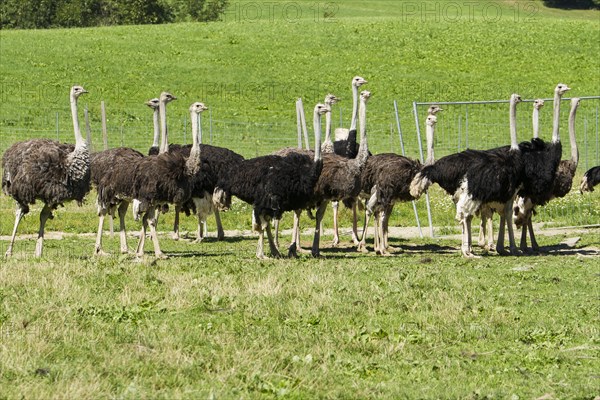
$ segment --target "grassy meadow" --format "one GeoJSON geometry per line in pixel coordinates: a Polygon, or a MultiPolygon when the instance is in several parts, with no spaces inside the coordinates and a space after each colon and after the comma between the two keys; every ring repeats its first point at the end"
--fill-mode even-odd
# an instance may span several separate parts
{"type": "MultiPolygon", "coordinates": [[[[161,244],[170,259],[134,261],[132,256],[118,254],[118,236],[104,238],[111,257],[92,257],[97,222],[93,191],[82,208],[67,203],[47,225],[47,233],[60,232],[60,239],[46,239],[43,259],[33,259],[34,239],[17,240],[13,259],[0,259],[0,398],[170,398],[487,399],[593,399],[600,395],[598,315],[598,227],[537,237],[546,254],[520,257],[487,256],[467,261],[459,256],[456,224],[452,202],[435,186],[430,192],[437,238],[391,237],[392,244],[404,250],[386,258],[355,252],[344,229],[341,248],[331,248],[329,234],[322,239],[322,259],[255,260],[256,236],[230,234],[224,242],[214,240],[214,219],[209,219],[209,238],[197,245],[162,235],[161,244]],[[564,243],[577,235],[578,243],[564,243]]],[[[551,96],[558,81],[573,87],[567,96],[599,96],[600,13],[546,9],[539,1],[425,1],[301,2],[232,2],[222,22],[24,31],[0,30],[0,152],[19,140],[42,136],[73,142],[67,95],[70,85],[80,84],[90,91],[79,103],[88,107],[94,148],[101,148],[100,101],[107,103],[109,147],[128,145],[145,152],[151,142],[152,120],[144,101],[167,89],[179,98],[168,106],[171,141],[189,142],[188,105],[200,99],[210,107],[211,121],[203,120],[206,139],[250,157],[296,144],[294,101],[302,96],[310,124],[312,106],[330,91],[343,99],[334,111],[334,124],[348,126],[351,106],[350,79],[355,75],[364,76],[373,95],[368,108],[369,145],[373,152],[399,151],[392,101],[397,100],[408,156],[418,156],[411,102],[506,99],[515,91],[527,99],[551,96]]],[[[600,190],[582,197],[576,190],[585,168],[598,164],[598,100],[582,100],[576,129],[582,159],[572,194],[541,209],[535,219],[546,228],[600,224],[600,190]]],[[[470,146],[487,147],[508,142],[506,108],[470,108],[470,146]]],[[[467,145],[458,132],[465,129],[464,108],[449,106],[437,117],[436,156],[442,156],[467,145]]],[[[225,230],[250,231],[250,207],[238,201],[222,218],[225,230]]],[[[0,194],[0,236],[11,234],[15,203],[0,194]]],[[[410,204],[397,204],[390,225],[411,228],[416,224],[410,204]]],[[[530,138],[530,104],[519,105],[519,140],[530,138]]],[[[20,235],[37,233],[40,204],[21,222],[20,235]]],[[[569,155],[567,128],[568,102],[564,102],[560,120],[565,159],[569,155]]],[[[541,111],[542,138],[549,138],[552,102],[541,111]]],[[[166,233],[173,224],[173,212],[161,217],[160,230],[166,233]]],[[[181,231],[194,233],[195,220],[183,217],[181,231]]],[[[427,225],[424,199],[416,202],[423,227],[427,225]]],[[[350,213],[343,208],[341,227],[350,227],[350,213]]],[[[140,229],[128,214],[128,227],[140,229]]],[[[304,217],[303,228],[312,228],[312,221],[304,217]]],[[[331,228],[331,216],[325,216],[325,228],[331,228]]],[[[281,225],[291,227],[289,214],[281,225]]],[[[308,230],[302,244],[311,242],[308,230]]]]}

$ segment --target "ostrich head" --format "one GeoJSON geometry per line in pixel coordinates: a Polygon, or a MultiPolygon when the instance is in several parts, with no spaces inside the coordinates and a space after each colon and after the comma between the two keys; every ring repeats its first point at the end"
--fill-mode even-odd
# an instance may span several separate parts
{"type": "Polygon", "coordinates": [[[352,85],[358,87],[359,87],[364,84],[368,83],[368,81],[363,78],[359,76],[355,76],[352,81],[352,85]]]}
{"type": "Polygon", "coordinates": [[[431,114],[429,115],[428,115],[425,122],[426,122],[426,125],[433,126],[437,123],[437,118],[435,115],[431,114]]]}
{"type": "Polygon", "coordinates": [[[428,109],[428,115],[435,115],[439,112],[444,110],[438,105],[431,105],[428,109]]]}
{"type": "Polygon", "coordinates": [[[81,94],[88,93],[88,91],[86,90],[81,86],[76,85],[71,88],[71,96],[75,99],[77,99],[81,94]]]}
{"type": "Polygon", "coordinates": [[[571,89],[565,84],[560,83],[556,86],[555,90],[555,94],[557,94],[561,96],[569,90],[571,89]]]}
{"type": "Polygon", "coordinates": [[[145,104],[154,110],[156,110],[159,106],[159,100],[158,98],[155,98],[148,100],[145,104]]]}
{"type": "Polygon", "coordinates": [[[327,94],[325,98],[324,103],[330,106],[335,104],[340,100],[335,95],[331,94],[327,94]]]}
{"type": "Polygon", "coordinates": [[[538,110],[542,108],[544,105],[544,100],[542,99],[535,99],[533,103],[534,108],[538,110]]]}
{"type": "Polygon", "coordinates": [[[208,108],[204,103],[198,102],[194,102],[190,107],[190,112],[194,112],[197,114],[199,114],[204,111],[208,109],[208,108]]]}
{"type": "Polygon", "coordinates": [[[177,98],[171,94],[167,92],[162,92],[160,95],[160,101],[162,101],[166,103],[170,102],[174,100],[177,100],[177,98]]]}
{"type": "Polygon", "coordinates": [[[366,102],[367,101],[368,101],[371,96],[371,92],[366,90],[360,93],[360,98],[366,102]]]}
{"type": "Polygon", "coordinates": [[[576,98],[571,98],[571,107],[573,107],[577,105],[578,106],[580,102],[580,98],[574,97],[576,98]]]}
{"type": "Polygon", "coordinates": [[[516,94],[512,94],[510,100],[512,101],[510,102],[518,103],[522,102],[522,99],[520,95],[516,94]]]}
{"type": "Polygon", "coordinates": [[[314,111],[320,115],[326,114],[327,113],[331,111],[331,109],[328,105],[320,103],[318,103],[315,107],[314,111]]]}

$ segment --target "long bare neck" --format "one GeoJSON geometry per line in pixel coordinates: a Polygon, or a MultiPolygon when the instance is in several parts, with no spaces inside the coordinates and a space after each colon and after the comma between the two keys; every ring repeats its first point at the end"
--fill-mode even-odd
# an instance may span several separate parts
{"type": "Polygon", "coordinates": [[[168,152],[168,134],[167,130],[166,111],[166,102],[161,100],[159,104],[160,122],[161,146],[160,144],[159,154],[168,152]]]}
{"type": "Polygon", "coordinates": [[[569,136],[571,151],[571,161],[576,165],[578,164],[578,160],[579,156],[578,149],[576,141],[575,132],[575,120],[578,103],[574,103],[571,108],[569,118],[569,136]]]}
{"type": "Polygon", "coordinates": [[[425,163],[427,165],[432,165],[434,162],[435,157],[434,156],[434,125],[431,125],[427,124],[426,129],[427,154],[426,160],[425,163]]]}
{"type": "Polygon", "coordinates": [[[332,129],[331,123],[332,125],[331,113],[326,113],[326,127],[325,138],[324,142],[331,142],[331,127],[332,129]]]}
{"type": "Polygon", "coordinates": [[[535,108],[534,106],[532,116],[533,134],[533,138],[539,138],[539,110],[536,106],[535,108]]]}
{"type": "Polygon", "coordinates": [[[158,147],[160,143],[160,130],[159,115],[159,111],[157,107],[153,112],[153,123],[154,131],[153,142],[152,147],[158,147]]]}
{"type": "Polygon", "coordinates": [[[189,174],[195,174],[198,170],[200,166],[200,148],[199,144],[201,140],[199,114],[193,111],[191,111],[192,137],[192,146],[190,150],[190,154],[186,162],[187,169],[189,174]]]}
{"type": "Polygon", "coordinates": [[[558,91],[554,94],[553,109],[553,126],[552,143],[556,143],[560,141],[559,133],[559,129],[560,109],[561,96],[558,91]]]}
{"type": "Polygon", "coordinates": [[[510,106],[510,131],[511,149],[513,150],[517,150],[519,149],[517,141],[516,124],[516,108],[517,102],[513,99],[511,99],[510,106]]]}
{"type": "Polygon", "coordinates": [[[77,149],[83,147],[87,147],[87,143],[83,138],[81,132],[79,124],[78,115],[77,102],[77,98],[73,95],[71,95],[70,101],[72,116],[74,130],[75,140],[75,145],[77,149]]]}
{"type": "Polygon", "coordinates": [[[320,161],[322,157],[321,154],[321,116],[315,109],[313,121],[314,125],[315,139],[314,162],[320,161]]]}
{"type": "Polygon", "coordinates": [[[366,101],[363,99],[361,99],[359,109],[359,117],[360,143],[358,153],[356,158],[361,165],[365,164],[368,157],[368,144],[366,128],[366,101]]]}
{"type": "Polygon", "coordinates": [[[353,96],[353,105],[352,118],[351,123],[350,130],[356,130],[357,121],[358,105],[358,86],[357,86],[353,84],[352,86],[353,96]]]}

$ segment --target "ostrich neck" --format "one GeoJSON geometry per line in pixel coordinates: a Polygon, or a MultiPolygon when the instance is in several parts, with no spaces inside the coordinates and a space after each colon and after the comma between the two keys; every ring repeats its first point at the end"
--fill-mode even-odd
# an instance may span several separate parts
{"type": "Polygon", "coordinates": [[[561,100],[561,96],[557,91],[554,96],[553,107],[553,127],[552,142],[555,143],[560,141],[559,133],[560,105],[561,100]]]}
{"type": "Polygon", "coordinates": [[[168,135],[167,131],[166,110],[166,104],[163,100],[159,104],[160,121],[161,139],[161,143],[160,147],[159,154],[166,153],[168,150],[168,135]]]}
{"type": "Polygon", "coordinates": [[[78,117],[77,100],[74,96],[71,96],[70,102],[72,115],[75,139],[75,145],[77,150],[83,147],[87,147],[86,141],[83,138],[80,129],[78,117]]]}
{"type": "Polygon", "coordinates": [[[328,142],[327,143],[331,142],[331,122],[332,122],[330,113],[326,113],[326,127],[325,138],[324,142],[328,142]]]}
{"type": "Polygon", "coordinates": [[[316,162],[321,160],[321,116],[316,110],[314,113],[314,126],[315,138],[315,142],[314,161],[316,162]]]}
{"type": "Polygon", "coordinates": [[[539,138],[539,109],[538,109],[534,107],[533,112],[532,118],[533,132],[533,138],[539,138]]]}
{"type": "Polygon", "coordinates": [[[432,125],[427,125],[426,128],[426,133],[427,151],[427,155],[425,163],[427,165],[432,165],[434,162],[434,126],[432,125]]]}
{"type": "Polygon", "coordinates": [[[511,99],[510,108],[510,131],[511,149],[515,150],[519,149],[517,141],[516,124],[516,101],[512,100],[511,99]]]}
{"type": "Polygon", "coordinates": [[[366,102],[361,99],[359,112],[360,138],[360,143],[358,153],[356,158],[360,166],[364,166],[368,157],[368,144],[366,128],[366,102]]]}
{"type": "Polygon", "coordinates": [[[356,85],[352,85],[353,97],[353,105],[352,118],[351,123],[350,130],[356,130],[357,121],[358,101],[358,88],[356,85]]]}
{"type": "Polygon", "coordinates": [[[160,131],[159,114],[159,110],[155,109],[153,113],[153,120],[154,134],[152,147],[158,147],[160,143],[160,131]]]}
{"type": "Polygon", "coordinates": [[[578,164],[578,160],[579,156],[576,140],[575,133],[575,121],[576,113],[578,105],[576,104],[572,106],[569,117],[569,136],[571,151],[571,161],[576,165],[578,164]]]}
{"type": "Polygon", "coordinates": [[[192,111],[191,113],[192,135],[192,146],[190,150],[190,154],[186,162],[189,175],[197,173],[200,167],[200,148],[199,144],[201,141],[201,136],[199,116],[198,114],[192,111]]]}

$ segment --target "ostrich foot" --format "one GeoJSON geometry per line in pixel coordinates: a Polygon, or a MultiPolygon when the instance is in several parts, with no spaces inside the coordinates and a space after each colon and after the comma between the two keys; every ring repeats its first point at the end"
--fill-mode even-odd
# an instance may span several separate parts
{"type": "Polygon", "coordinates": [[[12,256],[12,249],[8,249],[5,253],[4,257],[7,258],[8,258],[12,256]]]}
{"type": "Polygon", "coordinates": [[[297,246],[295,242],[291,244],[288,249],[288,258],[298,258],[297,250],[297,246]]]}
{"type": "Polygon", "coordinates": [[[172,234],[172,238],[173,240],[178,241],[180,239],[179,232],[175,232],[173,233],[172,234]]]}
{"type": "Polygon", "coordinates": [[[470,248],[461,247],[461,252],[463,257],[471,259],[477,259],[482,257],[480,256],[476,256],[472,251],[470,248]]]}
{"type": "Polygon", "coordinates": [[[282,258],[282,256],[279,250],[275,248],[271,249],[271,257],[274,258],[278,258],[276,259],[282,258]]]}
{"type": "Polygon", "coordinates": [[[365,254],[369,253],[369,250],[367,248],[365,243],[361,242],[359,242],[357,246],[357,251],[365,254]]]}
{"type": "Polygon", "coordinates": [[[510,249],[510,255],[517,256],[522,255],[522,254],[519,250],[519,249],[513,246],[511,246],[510,249]]]}
{"type": "Polygon", "coordinates": [[[398,247],[388,246],[387,249],[388,252],[393,253],[404,253],[404,249],[403,249],[400,247],[398,247]]]}
{"type": "Polygon", "coordinates": [[[94,251],[94,255],[97,256],[101,256],[103,257],[111,255],[100,248],[96,247],[94,251]]]}
{"type": "Polygon", "coordinates": [[[35,257],[39,258],[42,257],[43,242],[42,241],[38,239],[37,244],[36,242],[35,257]]]}
{"type": "Polygon", "coordinates": [[[190,241],[191,244],[198,244],[202,242],[204,238],[202,237],[198,237],[195,239],[190,241]]]}
{"type": "Polygon", "coordinates": [[[317,247],[313,247],[311,253],[312,257],[315,258],[320,258],[320,249],[317,247]]]}
{"type": "Polygon", "coordinates": [[[129,254],[130,252],[128,248],[124,247],[125,248],[121,248],[120,251],[121,254],[129,254]]]}
{"type": "Polygon", "coordinates": [[[352,240],[354,244],[355,245],[359,245],[360,241],[357,236],[353,233],[352,236],[352,240]]]}
{"type": "Polygon", "coordinates": [[[332,247],[337,247],[339,244],[339,237],[336,235],[335,234],[332,242],[332,247]]]}
{"type": "Polygon", "coordinates": [[[161,251],[158,252],[155,252],[155,258],[160,259],[167,259],[170,257],[161,251]]]}
{"type": "Polygon", "coordinates": [[[310,254],[311,252],[311,250],[308,250],[303,248],[299,245],[296,246],[296,248],[297,252],[301,254],[310,254]]]}
{"type": "Polygon", "coordinates": [[[219,231],[217,235],[217,239],[218,241],[222,241],[225,239],[225,235],[224,232],[220,231],[220,233],[219,231]]]}

